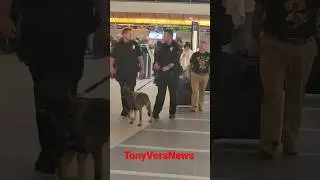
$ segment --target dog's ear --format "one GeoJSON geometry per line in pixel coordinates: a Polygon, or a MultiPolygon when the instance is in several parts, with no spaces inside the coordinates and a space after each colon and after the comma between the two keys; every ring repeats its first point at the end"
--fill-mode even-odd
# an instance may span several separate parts
{"type": "Polygon", "coordinates": [[[133,90],[132,93],[132,95],[135,99],[137,96],[137,92],[136,94],[133,90]]]}

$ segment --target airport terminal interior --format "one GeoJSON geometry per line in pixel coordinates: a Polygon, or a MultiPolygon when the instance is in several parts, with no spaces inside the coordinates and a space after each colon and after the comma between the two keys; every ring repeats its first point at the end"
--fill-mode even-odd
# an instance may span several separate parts
{"type": "MultiPolygon", "coordinates": [[[[204,112],[190,112],[190,106],[178,106],[176,117],[174,120],[169,120],[169,93],[167,93],[166,102],[164,107],[160,115],[160,120],[150,124],[145,120],[142,128],[131,125],[126,121],[121,120],[119,116],[120,111],[119,92],[117,82],[111,81],[111,101],[119,104],[112,106],[111,131],[110,170],[112,180],[123,180],[127,179],[148,180],[164,180],[185,179],[200,180],[210,179],[210,95],[209,90],[205,96],[204,112]],[[127,151],[138,152],[161,152],[191,153],[195,156],[193,160],[146,160],[142,162],[141,160],[128,160],[123,153],[127,151]]],[[[182,46],[187,42],[192,43],[195,52],[198,47],[199,41],[206,41],[208,45],[208,51],[210,51],[210,25],[209,2],[204,1],[200,3],[196,1],[191,4],[187,2],[145,2],[134,2],[131,7],[135,6],[135,9],[125,9],[123,2],[115,1],[111,3],[111,22],[110,35],[115,42],[121,38],[121,32],[124,27],[128,27],[133,29],[133,35],[147,50],[149,56],[147,58],[152,65],[154,51],[158,41],[162,42],[164,29],[170,29],[174,31],[173,38],[182,46]],[[193,6],[198,6],[195,8],[202,8],[202,11],[198,9],[189,10],[185,7],[193,8],[193,6]],[[198,24],[197,30],[192,27],[194,21],[198,24]],[[168,9],[167,6],[176,6],[177,9],[172,8],[168,9]]],[[[157,88],[154,83],[150,83],[139,91],[148,93],[153,105],[157,92],[157,88]]],[[[153,79],[148,75],[146,80],[139,81],[136,89],[153,79]]]]}
{"type": "MultiPolygon", "coordinates": [[[[143,122],[141,127],[131,123],[119,116],[122,110],[119,85],[116,80],[111,79],[89,94],[90,97],[99,97],[111,99],[110,120],[110,140],[109,147],[105,147],[103,162],[105,164],[103,180],[210,180],[300,180],[304,179],[315,180],[314,177],[319,177],[320,153],[320,122],[320,95],[307,94],[304,108],[303,121],[298,146],[300,156],[279,162],[262,162],[257,160],[256,148],[259,141],[253,140],[218,140],[210,144],[210,112],[210,94],[210,90],[206,92],[203,112],[190,112],[190,106],[178,106],[177,114],[175,119],[169,119],[169,92],[158,122],[148,123],[147,111],[143,113],[143,122]],[[150,160],[132,159],[125,156],[128,151],[139,153],[151,152],[156,153],[163,153],[174,152],[183,154],[190,153],[195,157],[191,159],[167,160],[150,160]],[[210,145],[214,153],[210,155],[210,145]]],[[[123,0],[110,0],[110,49],[121,37],[121,31],[128,26],[133,30],[134,39],[141,45],[146,65],[146,75],[144,79],[137,81],[136,89],[149,95],[153,107],[157,93],[157,87],[153,82],[151,65],[154,59],[154,50],[158,41],[162,41],[164,28],[174,30],[174,38],[182,47],[185,42],[191,42],[193,51],[197,50],[200,41],[205,41],[208,45],[208,49],[210,53],[210,8],[208,0],[141,0],[137,1],[123,0]]],[[[14,54],[6,54],[0,53],[0,82],[4,85],[0,89],[0,120],[0,164],[1,170],[0,179],[35,180],[33,172],[34,162],[38,155],[39,150],[32,93],[32,80],[26,67],[20,62],[14,54]]],[[[79,93],[109,74],[109,62],[104,58],[91,58],[88,54],[85,58],[85,71],[79,86],[79,93]]],[[[228,7],[227,12],[232,15],[235,26],[241,35],[235,37],[237,42],[224,47],[229,50],[239,48],[239,44],[246,45],[247,31],[250,23],[239,18],[243,15],[249,18],[252,14],[252,4],[248,3],[244,6],[243,12],[239,12],[232,0],[224,0],[228,7]]],[[[93,180],[93,161],[89,158],[85,180],[93,180]]],[[[71,166],[71,172],[75,172],[75,166],[71,166]]]]}

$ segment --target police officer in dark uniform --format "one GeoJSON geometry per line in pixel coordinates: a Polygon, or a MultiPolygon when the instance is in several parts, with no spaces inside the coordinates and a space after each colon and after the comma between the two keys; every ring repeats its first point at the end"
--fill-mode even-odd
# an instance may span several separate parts
{"type": "Polygon", "coordinates": [[[110,70],[111,76],[115,77],[120,84],[122,105],[123,109],[120,116],[126,117],[128,114],[128,105],[125,92],[123,88],[125,87],[130,89],[133,91],[136,85],[138,71],[140,78],[144,77],[144,63],[141,49],[139,45],[136,41],[132,39],[134,34],[130,28],[125,28],[122,32],[122,37],[114,46],[111,53],[110,60],[110,70]]]}
{"type": "Polygon", "coordinates": [[[317,56],[317,48],[315,38],[317,33],[316,26],[316,19],[319,8],[320,0],[256,0],[255,8],[252,26],[252,43],[249,53],[260,55],[260,66],[261,80],[264,91],[262,107],[261,144],[261,154],[266,158],[273,158],[281,152],[285,155],[296,155],[298,154],[295,148],[300,129],[305,86],[309,77],[314,58],[317,56]],[[285,88],[285,96],[282,95],[285,88]],[[261,51],[258,50],[260,44],[261,51]]]}
{"type": "Polygon", "coordinates": [[[155,53],[154,66],[154,70],[156,73],[156,77],[155,82],[158,87],[158,92],[155,103],[153,111],[153,118],[157,120],[162,109],[165,99],[167,88],[169,89],[170,97],[170,101],[169,118],[171,119],[175,118],[176,108],[176,94],[178,79],[182,72],[182,68],[180,64],[180,57],[182,50],[177,42],[173,38],[173,32],[170,30],[165,30],[163,42],[155,53]]]}
{"type": "Polygon", "coordinates": [[[66,131],[61,127],[55,126],[51,120],[55,115],[59,118],[66,118],[66,113],[68,106],[67,102],[70,95],[76,95],[78,82],[82,76],[84,61],[84,52],[86,45],[86,38],[89,33],[95,31],[99,27],[98,35],[107,37],[105,30],[106,25],[104,20],[106,13],[106,5],[105,1],[100,0],[93,3],[89,0],[84,0],[77,2],[67,0],[63,1],[40,1],[36,0],[20,1],[21,14],[19,28],[14,35],[15,28],[8,17],[11,4],[11,0],[2,0],[0,4],[0,12],[3,13],[0,17],[0,31],[3,35],[8,37],[16,36],[19,42],[17,50],[17,54],[20,60],[26,64],[30,71],[34,84],[34,90],[37,125],[41,151],[35,166],[36,171],[46,174],[54,175],[59,162],[60,157],[66,145],[66,131]],[[91,14],[93,6],[99,7],[100,17],[96,17],[91,14]]]}

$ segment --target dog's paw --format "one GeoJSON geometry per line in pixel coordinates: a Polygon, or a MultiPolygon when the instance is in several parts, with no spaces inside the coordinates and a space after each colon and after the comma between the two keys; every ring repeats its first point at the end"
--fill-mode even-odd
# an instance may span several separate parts
{"type": "Polygon", "coordinates": [[[132,124],[135,122],[131,121],[128,123],[132,124]]]}
{"type": "Polygon", "coordinates": [[[139,127],[143,125],[140,123],[136,125],[139,127]]]}
{"type": "Polygon", "coordinates": [[[152,123],[152,119],[151,119],[147,122],[152,123]]]}

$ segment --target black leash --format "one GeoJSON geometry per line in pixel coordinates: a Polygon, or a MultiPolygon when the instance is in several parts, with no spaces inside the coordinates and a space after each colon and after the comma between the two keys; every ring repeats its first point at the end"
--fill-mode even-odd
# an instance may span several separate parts
{"type": "Polygon", "coordinates": [[[145,87],[147,85],[154,81],[154,79],[151,79],[151,80],[147,82],[147,83],[138,88],[136,91],[138,91],[145,87]]]}
{"type": "Polygon", "coordinates": [[[93,84],[87,88],[84,92],[80,94],[80,96],[84,96],[84,95],[88,94],[97,88],[109,79],[110,79],[110,75],[109,75],[105,77],[100,80],[94,84],[93,84]]]}
{"type": "MultiPolygon", "coordinates": [[[[79,95],[82,96],[83,96],[90,93],[101,85],[105,82],[110,79],[110,75],[108,75],[97,82],[88,87],[84,92],[79,95]]],[[[152,83],[154,79],[152,79],[145,84],[138,88],[136,91],[138,91],[145,87],[147,85],[151,83],[151,81],[152,83]]]]}

